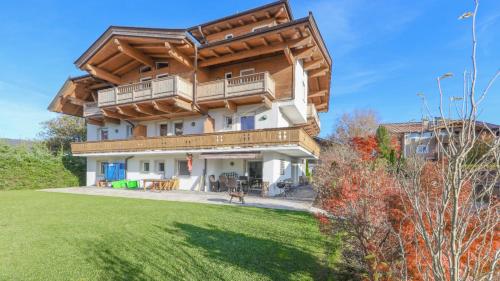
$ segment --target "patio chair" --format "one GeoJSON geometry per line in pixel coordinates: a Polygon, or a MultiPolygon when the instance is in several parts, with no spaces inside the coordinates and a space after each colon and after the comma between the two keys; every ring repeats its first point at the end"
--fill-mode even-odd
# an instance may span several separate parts
{"type": "Polygon", "coordinates": [[[219,191],[222,190],[227,190],[227,186],[228,178],[224,175],[220,175],[219,178],[219,191]]]}
{"type": "Polygon", "coordinates": [[[277,183],[277,187],[281,190],[283,191],[281,192],[280,192],[284,197],[288,197],[288,196],[292,189],[293,181],[293,180],[289,178],[290,179],[286,179],[277,183]]]}
{"type": "Polygon", "coordinates": [[[245,194],[244,193],[238,185],[238,181],[234,177],[230,177],[232,178],[229,178],[227,183],[230,199],[229,203],[232,203],[233,198],[236,196],[243,205],[245,203],[244,198],[245,194]]]}
{"type": "Polygon", "coordinates": [[[214,175],[210,175],[209,178],[209,185],[210,191],[215,191],[219,192],[220,190],[219,182],[216,179],[214,175]]]}

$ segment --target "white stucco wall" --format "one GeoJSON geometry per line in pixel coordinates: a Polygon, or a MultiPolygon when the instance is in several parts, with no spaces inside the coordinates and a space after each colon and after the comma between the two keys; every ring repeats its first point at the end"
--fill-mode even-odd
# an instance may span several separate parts
{"type": "Polygon", "coordinates": [[[307,120],[307,105],[308,83],[307,74],[303,67],[303,61],[298,59],[295,63],[294,72],[294,103],[301,115],[307,120]]]}

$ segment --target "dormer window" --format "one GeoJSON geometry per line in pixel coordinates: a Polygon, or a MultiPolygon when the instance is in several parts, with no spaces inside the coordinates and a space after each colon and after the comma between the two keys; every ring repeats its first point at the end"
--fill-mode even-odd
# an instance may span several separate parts
{"type": "Polygon", "coordinates": [[[232,78],[232,72],[226,72],[225,75],[225,79],[229,79],[232,78]]]}
{"type": "Polygon", "coordinates": [[[252,27],[252,32],[255,32],[263,30],[268,28],[270,26],[268,25],[264,25],[260,26],[257,26],[253,28],[252,27]]]}
{"type": "Polygon", "coordinates": [[[234,37],[233,34],[226,34],[225,37],[225,39],[230,39],[234,37]]]}
{"type": "Polygon", "coordinates": [[[244,69],[240,71],[240,76],[242,76],[251,75],[255,73],[255,69],[253,68],[249,68],[251,69],[244,69]]]}
{"type": "Polygon", "coordinates": [[[156,62],[155,65],[156,65],[156,69],[160,69],[165,68],[169,66],[169,63],[167,62],[156,62]]]}
{"type": "Polygon", "coordinates": [[[152,70],[150,66],[142,66],[141,68],[140,66],[139,72],[142,73],[148,72],[152,70]]]}

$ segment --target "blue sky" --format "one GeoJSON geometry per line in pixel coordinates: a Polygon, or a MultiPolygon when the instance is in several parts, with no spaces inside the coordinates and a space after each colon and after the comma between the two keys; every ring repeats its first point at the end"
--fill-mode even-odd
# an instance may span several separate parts
{"type": "MultiPolygon", "coordinates": [[[[418,120],[421,116],[420,100],[415,94],[424,92],[432,108],[436,108],[437,96],[436,77],[446,72],[452,72],[456,75],[442,83],[447,96],[461,95],[461,74],[470,64],[470,22],[457,20],[458,16],[472,8],[472,0],[411,1],[335,0],[291,0],[291,4],[295,18],[306,16],[308,11],[312,11],[334,59],[330,112],[321,114],[322,136],[330,134],[336,119],[343,113],[358,109],[372,108],[379,113],[382,121],[387,122],[418,120]]],[[[39,122],[52,118],[56,115],[47,111],[47,106],[67,77],[82,74],[72,63],[109,25],[181,28],[190,26],[270,2],[268,1],[190,1],[124,1],[48,1],[6,1],[0,10],[0,67],[0,137],[19,138],[35,138],[40,129],[39,122]]],[[[479,89],[483,89],[487,81],[500,66],[500,0],[481,0],[478,22],[479,89]]],[[[492,89],[479,118],[485,121],[500,123],[500,80],[492,89]]]]}

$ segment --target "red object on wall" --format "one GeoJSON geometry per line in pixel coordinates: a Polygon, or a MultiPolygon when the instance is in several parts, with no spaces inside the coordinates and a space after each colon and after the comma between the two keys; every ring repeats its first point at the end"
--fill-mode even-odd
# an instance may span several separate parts
{"type": "Polygon", "coordinates": [[[187,163],[188,169],[191,174],[192,171],[192,156],[193,155],[189,154],[187,156],[187,163]]]}

